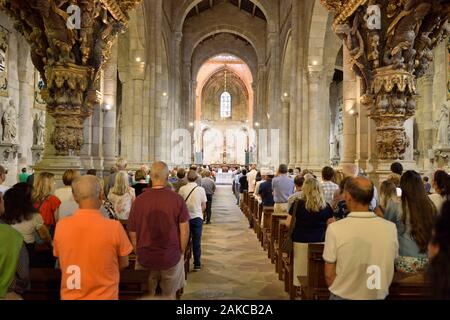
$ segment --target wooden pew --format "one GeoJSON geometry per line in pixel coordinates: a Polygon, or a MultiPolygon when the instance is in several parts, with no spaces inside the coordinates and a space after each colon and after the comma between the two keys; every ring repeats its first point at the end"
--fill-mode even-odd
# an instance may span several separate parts
{"type": "MultiPolygon", "coordinates": [[[[307,277],[298,277],[300,282],[302,285],[301,292],[302,300],[322,300],[329,299],[329,293],[325,279],[324,272],[324,262],[322,257],[324,244],[309,244],[308,249],[308,273],[307,277]]],[[[386,300],[426,300],[431,298],[431,286],[425,279],[423,274],[406,274],[395,272],[393,280],[389,289],[389,294],[386,300]]]]}
{"type": "Polygon", "coordinates": [[[282,252],[281,249],[281,245],[284,240],[288,235],[288,227],[286,223],[286,220],[283,220],[279,222],[278,231],[278,236],[277,240],[278,246],[276,249],[276,259],[275,263],[276,267],[276,271],[278,274],[279,280],[284,280],[283,263],[283,258],[287,258],[288,256],[287,254],[282,252]]]}
{"type": "Polygon", "coordinates": [[[255,230],[254,221],[254,204],[256,201],[256,200],[253,193],[249,193],[248,204],[248,215],[249,225],[253,227],[253,230],[255,230]]]}
{"type": "Polygon", "coordinates": [[[426,300],[431,299],[432,295],[432,291],[431,286],[425,279],[424,273],[421,273],[412,275],[404,274],[396,272],[392,283],[389,290],[389,294],[386,300],[426,300]]]}
{"type": "Polygon", "coordinates": [[[262,203],[258,203],[258,212],[257,210],[258,223],[259,227],[258,228],[258,238],[261,243],[262,247],[263,245],[263,237],[264,239],[263,232],[263,227],[262,223],[263,215],[263,207],[262,203]]]}
{"type": "Polygon", "coordinates": [[[268,258],[270,258],[269,241],[271,230],[271,222],[272,218],[271,218],[274,211],[273,207],[265,207],[263,210],[263,226],[262,230],[263,236],[263,246],[264,250],[268,249],[268,258]]]}
{"type": "Polygon", "coordinates": [[[253,227],[255,232],[257,236],[257,239],[260,240],[260,232],[261,228],[259,215],[261,214],[259,213],[260,207],[260,203],[259,203],[257,198],[255,196],[253,204],[253,213],[252,217],[253,221],[253,227]]]}
{"type": "Polygon", "coordinates": [[[288,217],[287,216],[286,214],[272,214],[271,217],[271,229],[269,241],[269,255],[272,263],[276,262],[277,249],[278,245],[278,229],[280,220],[284,220],[288,217]]]}
{"type": "Polygon", "coordinates": [[[250,202],[250,195],[251,195],[247,190],[246,195],[244,198],[245,206],[245,214],[247,218],[248,220],[250,215],[250,210],[249,206],[250,202]]]}
{"type": "Polygon", "coordinates": [[[308,271],[306,277],[298,277],[301,284],[301,296],[302,300],[328,300],[330,295],[326,282],[324,272],[324,261],[322,257],[324,245],[322,244],[308,244],[308,271]]]}
{"type": "Polygon", "coordinates": [[[246,191],[244,191],[243,196],[243,198],[241,202],[240,201],[240,206],[241,210],[246,217],[247,215],[247,206],[248,192],[246,191]]]}
{"type": "MultiPolygon", "coordinates": [[[[60,300],[60,295],[61,273],[60,269],[32,268],[30,272],[31,289],[22,296],[26,300],[60,300]]],[[[148,271],[144,270],[131,270],[127,269],[120,272],[119,295],[119,300],[132,300],[142,298],[148,291],[148,271]]]]}

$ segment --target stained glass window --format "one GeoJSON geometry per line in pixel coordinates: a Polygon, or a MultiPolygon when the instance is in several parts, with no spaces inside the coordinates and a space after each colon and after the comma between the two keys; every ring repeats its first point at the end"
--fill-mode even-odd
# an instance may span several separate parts
{"type": "Polygon", "coordinates": [[[227,118],[231,117],[231,95],[227,92],[226,91],[222,93],[220,99],[220,116],[223,118],[227,118]]]}

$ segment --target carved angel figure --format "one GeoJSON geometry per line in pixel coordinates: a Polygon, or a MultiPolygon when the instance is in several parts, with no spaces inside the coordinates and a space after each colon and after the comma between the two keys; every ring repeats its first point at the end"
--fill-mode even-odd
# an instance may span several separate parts
{"type": "Polygon", "coordinates": [[[415,61],[416,50],[413,48],[415,39],[417,35],[418,29],[426,15],[430,12],[431,6],[429,3],[421,3],[417,5],[416,0],[409,0],[405,6],[405,10],[394,19],[387,31],[387,49],[384,56],[384,63],[388,65],[392,65],[396,68],[404,68],[412,72],[415,61]]]}

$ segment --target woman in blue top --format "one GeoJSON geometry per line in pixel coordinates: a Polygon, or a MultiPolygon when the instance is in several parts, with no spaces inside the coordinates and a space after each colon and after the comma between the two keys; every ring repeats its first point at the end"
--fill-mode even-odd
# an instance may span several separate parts
{"type": "Polygon", "coordinates": [[[325,232],[328,224],[334,221],[333,216],[333,211],[330,205],[326,203],[321,185],[317,179],[311,177],[306,179],[302,188],[302,193],[299,200],[291,206],[287,220],[289,226],[295,213],[295,224],[292,235],[294,253],[294,268],[293,285],[300,286],[298,276],[307,276],[307,257],[308,243],[324,242],[325,232]]]}
{"type": "Polygon", "coordinates": [[[397,271],[408,273],[414,273],[422,271],[426,268],[428,262],[427,253],[427,247],[432,234],[433,220],[437,212],[436,208],[427,195],[424,188],[420,175],[416,172],[411,170],[405,172],[401,178],[400,187],[402,190],[401,202],[397,206],[397,211],[387,210],[385,218],[395,223],[397,227],[399,246],[399,256],[395,263],[397,271]]]}

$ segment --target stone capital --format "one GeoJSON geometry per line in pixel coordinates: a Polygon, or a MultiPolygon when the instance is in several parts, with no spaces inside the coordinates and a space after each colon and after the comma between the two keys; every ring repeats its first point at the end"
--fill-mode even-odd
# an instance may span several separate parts
{"type": "Polygon", "coordinates": [[[307,75],[308,77],[308,81],[311,83],[317,84],[322,78],[322,71],[318,70],[315,70],[310,68],[308,71],[307,75]]]}
{"type": "Polygon", "coordinates": [[[179,43],[180,42],[181,42],[183,37],[183,33],[181,31],[177,31],[175,32],[174,33],[174,40],[179,43]]]}
{"type": "Polygon", "coordinates": [[[49,132],[49,140],[54,147],[57,156],[79,155],[83,144],[83,121],[90,116],[95,107],[100,102],[97,95],[100,85],[102,70],[110,57],[111,49],[118,34],[126,28],[129,18],[129,14],[142,0],[83,0],[59,1],[56,5],[55,1],[1,0],[0,5],[1,9],[16,20],[16,28],[24,37],[30,45],[30,53],[32,62],[43,78],[45,85],[40,94],[47,103],[47,111],[55,120],[53,132],[49,132]],[[78,6],[80,25],[68,19],[66,11],[69,5],[78,6]]]}
{"type": "MultiPolygon", "coordinates": [[[[433,48],[450,34],[446,25],[450,8],[450,2],[445,0],[398,1],[366,0],[321,0],[322,4],[334,14],[333,30],[343,40],[345,48],[344,55],[345,72],[353,72],[361,78],[361,103],[370,110],[370,117],[375,121],[377,133],[377,148],[380,159],[388,160],[403,159],[410,142],[405,133],[404,122],[415,114],[417,94],[415,85],[416,79],[426,75],[432,63],[433,59],[433,48]]],[[[431,85],[432,76],[424,82],[431,85]]]]}
{"type": "Polygon", "coordinates": [[[283,95],[281,98],[281,100],[283,104],[287,104],[290,103],[290,96],[287,96],[287,97],[283,95]]]}

